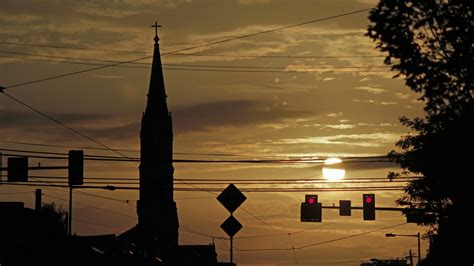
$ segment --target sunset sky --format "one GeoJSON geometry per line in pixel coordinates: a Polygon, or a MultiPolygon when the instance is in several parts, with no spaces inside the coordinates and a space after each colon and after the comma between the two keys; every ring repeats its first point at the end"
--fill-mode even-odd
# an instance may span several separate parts
{"type": "MultiPolygon", "coordinates": [[[[174,148],[177,153],[223,154],[227,156],[176,154],[174,159],[199,159],[220,160],[333,157],[386,155],[401,135],[409,132],[398,123],[399,116],[421,117],[423,103],[404,84],[403,79],[392,79],[395,73],[383,64],[383,56],[365,34],[368,24],[368,11],[299,26],[162,56],[169,109],[173,116],[174,148]]],[[[0,86],[9,86],[113,63],[104,61],[127,61],[150,56],[153,50],[154,29],[149,26],[158,20],[161,53],[167,53],[199,45],[374,7],[378,1],[366,0],[131,0],[44,1],[34,0],[1,0],[0,8],[0,86]]],[[[410,248],[416,251],[416,239],[407,237],[385,238],[384,233],[417,234],[425,229],[409,224],[330,243],[298,249],[303,246],[401,224],[407,220],[399,213],[378,212],[376,221],[362,221],[361,212],[354,210],[351,218],[339,217],[337,210],[323,210],[323,223],[300,223],[299,208],[306,192],[248,192],[246,201],[234,215],[244,226],[236,237],[250,237],[235,240],[237,265],[286,265],[290,264],[341,265],[357,265],[362,260],[405,256],[410,248]],[[261,251],[255,249],[283,249],[261,251]]],[[[149,80],[151,58],[134,63],[7,89],[8,93],[109,147],[138,151],[141,114],[145,108],[149,80]]],[[[23,145],[12,143],[17,142],[100,148],[97,144],[75,134],[0,94],[0,148],[66,153],[68,148],[23,145]]],[[[138,197],[138,191],[110,191],[86,189],[82,192],[107,197],[101,198],[75,192],[74,231],[79,235],[121,233],[136,224],[135,202],[138,197]]],[[[322,178],[321,164],[273,164],[175,163],[175,179],[275,179],[322,178]]],[[[180,244],[206,244],[212,242],[211,236],[225,237],[220,225],[229,215],[215,198],[218,193],[176,191],[175,195],[180,221],[180,244]]],[[[94,162],[86,161],[86,177],[138,178],[138,162],[94,162]]],[[[388,163],[361,162],[346,165],[346,179],[383,178],[397,167],[388,163]]],[[[0,201],[24,201],[29,208],[34,206],[34,187],[0,185],[0,201]]],[[[362,192],[319,192],[319,199],[325,205],[338,204],[339,199],[351,199],[354,206],[361,206],[362,192]]],[[[44,201],[67,206],[67,189],[44,187],[44,201]]],[[[393,207],[401,191],[375,191],[378,206],[393,207]]],[[[215,239],[220,262],[228,260],[228,240],[215,239]]],[[[276,185],[272,187],[339,187],[352,184],[276,185]]],[[[52,165],[65,164],[56,160],[30,159],[30,164],[52,165]]],[[[85,150],[86,154],[119,156],[111,151],[85,150]]],[[[36,172],[29,174],[66,176],[68,171],[36,172]]],[[[181,189],[207,186],[179,184],[181,189]]],[[[124,152],[127,156],[138,157],[138,152],[124,152]]],[[[368,183],[374,186],[398,184],[368,183]]],[[[422,254],[428,245],[423,241],[422,254]]]]}

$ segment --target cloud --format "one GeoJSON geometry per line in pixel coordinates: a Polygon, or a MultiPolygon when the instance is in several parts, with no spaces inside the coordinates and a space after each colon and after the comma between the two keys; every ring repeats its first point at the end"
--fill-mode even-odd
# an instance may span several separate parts
{"type": "Polygon", "coordinates": [[[83,131],[89,136],[95,138],[102,138],[114,140],[126,140],[134,138],[139,139],[139,134],[141,125],[140,121],[133,121],[126,123],[121,123],[117,125],[105,126],[106,127],[89,128],[83,131]]]}
{"type": "MultiPolygon", "coordinates": [[[[52,113],[50,116],[70,127],[96,140],[109,140],[126,141],[135,138],[138,140],[140,127],[140,121],[119,121],[125,119],[108,114],[80,113],[52,113]]],[[[17,139],[25,138],[46,139],[57,141],[66,141],[79,140],[83,138],[56,123],[34,113],[11,110],[1,110],[0,115],[0,121],[2,125],[2,132],[7,136],[13,136],[17,139]]]]}
{"type": "Polygon", "coordinates": [[[196,131],[206,131],[213,128],[224,127],[237,127],[247,125],[254,125],[269,124],[290,119],[294,119],[311,116],[314,113],[311,111],[290,109],[289,105],[279,104],[266,104],[268,103],[252,100],[233,100],[231,101],[224,101],[204,103],[187,107],[179,108],[172,113],[175,133],[180,133],[196,131]]]}
{"type": "Polygon", "coordinates": [[[404,93],[399,92],[395,93],[395,97],[399,99],[406,99],[411,98],[409,97],[413,94],[408,93],[404,93]]]}
{"type": "MultiPolygon", "coordinates": [[[[1,110],[0,115],[0,120],[2,124],[2,129],[8,128],[21,127],[26,126],[24,127],[37,126],[45,126],[54,125],[55,123],[44,118],[35,113],[18,111],[14,110],[1,110]]],[[[52,117],[66,124],[78,124],[87,123],[100,120],[106,119],[111,117],[111,115],[105,114],[78,113],[56,113],[49,115],[52,117]]]]}
{"type": "Polygon", "coordinates": [[[356,99],[352,99],[353,102],[362,103],[366,103],[370,104],[386,106],[391,105],[395,105],[398,103],[394,101],[382,101],[371,99],[366,100],[356,99]]]}
{"type": "Polygon", "coordinates": [[[387,90],[379,88],[367,86],[358,86],[360,87],[355,87],[356,90],[361,90],[366,91],[373,94],[378,94],[386,92],[387,90]]]}
{"type": "Polygon", "coordinates": [[[382,144],[392,143],[396,142],[399,138],[399,134],[393,133],[385,133],[380,132],[376,133],[356,134],[345,134],[326,136],[319,136],[299,138],[287,139],[283,139],[273,142],[275,144],[297,144],[301,143],[310,144],[316,144],[339,145],[355,146],[366,147],[379,147],[384,145],[382,144]]]}
{"type": "Polygon", "coordinates": [[[334,129],[352,129],[356,127],[356,125],[350,124],[339,124],[335,125],[324,125],[323,128],[334,129]]]}
{"type": "Polygon", "coordinates": [[[331,113],[327,114],[327,117],[335,117],[333,118],[338,117],[342,116],[343,113],[341,112],[337,112],[339,113],[331,113]]]}

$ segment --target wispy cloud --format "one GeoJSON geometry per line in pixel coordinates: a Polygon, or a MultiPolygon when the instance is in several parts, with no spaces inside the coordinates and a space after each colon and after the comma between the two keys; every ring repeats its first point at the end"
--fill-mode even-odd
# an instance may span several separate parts
{"type": "Polygon", "coordinates": [[[312,144],[343,145],[351,146],[374,147],[379,147],[387,143],[393,143],[399,139],[399,134],[393,133],[387,133],[377,132],[379,133],[355,134],[346,134],[326,136],[319,136],[300,138],[287,139],[283,139],[273,142],[277,144],[299,144],[301,143],[312,144]]]}
{"type": "Polygon", "coordinates": [[[360,87],[355,87],[356,90],[361,90],[366,91],[373,94],[378,94],[382,93],[387,92],[387,90],[380,88],[368,86],[358,86],[360,87]]]}
{"type": "Polygon", "coordinates": [[[396,105],[397,103],[398,102],[392,101],[381,101],[373,99],[364,99],[366,100],[358,99],[352,99],[353,102],[362,103],[366,103],[370,104],[386,106],[391,105],[396,105]]]}

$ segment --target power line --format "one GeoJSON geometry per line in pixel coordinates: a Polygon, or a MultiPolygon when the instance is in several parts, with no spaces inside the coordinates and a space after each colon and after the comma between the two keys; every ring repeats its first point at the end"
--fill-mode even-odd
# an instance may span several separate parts
{"type": "Polygon", "coordinates": [[[266,58],[289,59],[341,59],[362,58],[380,58],[386,56],[380,55],[357,55],[335,56],[306,56],[284,55],[243,55],[221,54],[216,54],[194,53],[175,53],[171,54],[167,54],[166,56],[186,56],[195,57],[193,56],[200,57],[220,57],[243,58],[266,58]]]}
{"type": "MultiPolygon", "coordinates": [[[[177,163],[222,163],[227,164],[231,163],[246,164],[302,164],[323,165],[327,165],[319,160],[309,160],[287,159],[280,159],[276,160],[272,159],[264,159],[232,160],[222,160],[194,159],[172,159],[172,162],[177,163]]],[[[96,161],[119,162],[140,162],[140,158],[110,158],[98,156],[93,156],[91,157],[85,157],[84,160],[96,161]]],[[[55,156],[35,155],[19,153],[4,153],[5,156],[24,156],[32,158],[47,159],[51,159],[66,160],[69,158],[62,156],[55,156]]],[[[347,161],[338,165],[341,166],[345,164],[374,163],[389,163],[392,161],[386,160],[367,160],[365,161],[347,161]]]]}
{"type": "Polygon", "coordinates": [[[369,11],[374,8],[368,8],[364,9],[341,14],[313,20],[303,22],[285,26],[275,28],[268,30],[258,32],[254,33],[237,36],[224,39],[207,43],[186,48],[178,49],[171,52],[163,53],[163,55],[172,54],[203,47],[218,44],[224,43],[240,39],[257,36],[281,30],[297,27],[318,22],[329,20],[342,17],[356,14],[369,11]]]}
{"type": "Polygon", "coordinates": [[[240,240],[247,239],[261,238],[268,237],[281,236],[285,236],[289,234],[296,234],[300,233],[317,229],[338,223],[339,222],[330,222],[332,223],[328,223],[321,225],[315,226],[307,229],[303,229],[291,232],[280,233],[270,234],[254,235],[246,236],[234,237],[234,239],[242,239],[240,240]]]}
{"type": "Polygon", "coordinates": [[[134,53],[147,54],[147,52],[141,51],[120,50],[108,49],[100,49],[82,46],[61,45],[43,44],[20,43],[16,42],[11,42],[1,41],[0,44],[9,45],[23,46],[38,47],[49,48],[62,49],[83,50],[99,51],[106,52],[111,52],[130,53],[134,53]]]}
{"type": "MultiPolygon", "coordinates": [[[[288,59],[339,59],[362,58],[382,58],[386,56],[380,55],[354,55],[332,56],[322,56],[318,55],[314,56],[308,56],[286,55],[260,55],[256,54],[252,55],[221,54],[208,54],[200,52],[198,53],[172,53],[160,54],[163,56],[177,56],[200,57],[219,57],[242,58],[265,58],[288,59]]],[[[74,46],[68,46],[37,44],[25,43],[5,42],[1,41],[0,44],[12,45],[19,46],[26,46],[37,47],[50,48],[80,50],[100,51],[113,52],[125,52],[134,53],[149,54],[145,51],[131,51],[121,50],[99,49],[84,46],[80,47],[74,46]]]]}
{"type": "MultiPolygon", "coordinates": [[[[294,249],[296,250],[305,249],[311,247],[322,245],[335,242],[344,240],[361,236],[388,229],[408,224],[406,222],[405,223],[395,224],[397,225],[392,225],[380,228],[373,230],[367,231],[360,233],[347,236],[333,239],[319,242],[295,247],[294,249]]],[[[292,250],[292,249],[272,248],[260,248],[258,249],[240,249],[237,251],[244,252],[249,252],[268,251],[275,251],[288,250],[292,250]]]]}
{"type": "MultiPolygon", "coordinates": [[[[170,64],[162,64],[163,66],[167,65],[169,66],[173,65],[176,67],[162,67],[163,70],[179,71],[212,72],[248,73],[276,73],[299,74],[315,73],[332,71],[344,73],[347,72],[354,73],[389,72],[393,72],[390,70],[369,70],[373,68],[387,68],[387,66],[299,66],[292,70],[288,70],[287,67],[281,66],[270,67],[260,66],[226,66],[200,65],[170,64]],[[266,69],[283,69],[281,70],[264,70],[266,69]]],[[[64,61],[21,57],[0,55],[0,57],[17,59],[55,63],[73,64],[80,65],[107,66],[106,64],[81,62],[64,61]]],[[[120,65],[116,67],[145,69],[149,69],[149,66],[120,65]]]]}
{"type": "MultiPolygon", "coordinates": [[[[134,219],[136,219],[136,216],[134,216],[106,209],[91,205],[75,200],[74,203],[75,204],[76,204],[90,208],[96,209],[101,211],[111,213],[117,215],[134,219]]],[[[70,201],[69,200],[59,197],[43,193],[44,196],[49,197],[55,199],[61,200],[66,202],[70,201]]]]}
{"type": "MultiPolygon", "coordinates": [[[[125,200],[109,197],[104,196],[102,195],[98,195],[84,191],[76,190],[75,192],[80,194],[92,197],[104,199],[121,203],[126,204],[129,206],[130,206],[128,203],[129,200],[125,200]]],[[[55,191],[65,193],[69,193],[68,189],[57,188],[57,189],[49,187],[45,189],[47,189],[53,191],[55,191]]],[[[69,186],[66,187],[69,188],[69,186]]]]}
{"type": "Polygon", "coordinates": [[[348,239],[360,236],[365,235],[384,230],[397,227],[408,224],[405,222],[406,223],[402,223],[394,225],[388,226],[373,230],[368,231],[361,233],[355,234],[348,236],[338,238],[330,240],[319,242],[311,244],[304,245],[296,248],[297,249],[303,249],[316,246],[323,245],[325,244],[334,242],[348,239]]]}
{"type": "MultiPolygon", "coordinates": [[[[0,87],[0,92],[16,102],[26,107],[52,121],[85,138],[124,157],[124,155],[97,141],[74,129],[68,126],[62,122],[44,113],[13,96],[6,93],[5,90],[12,88],[60,78],[74,75],[121,65],[150,58],[153,56],[147,56],[141,58],[120,62],[108,65],[101,66],[54,76],[17,84],[4,87],[0,87]]],[[[327,17],[281,27],[276,28],[269,30],[239,36],[225,39],[180,49],[163,54],[170,54],[212,45],[233,41],[239,39],[255,36],[280,30],[296,27],[313,23],[332,19],[364,12],[371,10],[373,8],[369,8],[327,17]]]]}
{"type": "MultiPolygon", "coordinates": [[[[210,42],[185,48],[178,49],[171,52],[162,53],[162,55],[172,54],[194,49],[228,42],[236,40],[260,35],[277,31],[296,27],[300,26],[314,23],[342,17],[360,13],[365,12],[372,10],[372,8],[369,8],[350,12],[327,17],[303,22],[258,32],[224,39],[210,42]]],[[[148,56],[140,58],[111,64],[73,72],[41,79],[31,81],[3,87],[3,91],[7,89],[27,85],[45,81],[60,78],[88,72],[121,65],[134,62],[140,61],[146,59],[152,58],[152,56],[148,56]]]]}
{"type": "MultiPolygon", "coordinates": [[[[88,150],[99,150],[104,151],[104,150],[108,151],[108,149],[95,147],[75,146],[62,145],[52,144],[39,143],[23,142],[16,141],[0,140],[0,143],[15,144],[19,145],[36,146],[46,147],[65,148],[81,149],[88,150]]],[[[248,155],[221,153],[200,153],[180,152],[175,152],[172,154],[183,155],[192,155],[215,156],[250,156],[248,155]]],[[[141,150],[124,149],[120,149],[114,148],[114,150],[126,152],[130,152],[139,153],[140,151],[141,150]]]]}
{"type": "Polygon", "coordinates": [[[352,262],[359,262],[364,259],[373,258],[374,256],[387,253],[400,250],[404,250],[409,249],[413,247],[417,246],[417,244],[416,244],[409,246],[405,246],[401,248],[392,249],[388,250],[385,250],[381,252],[374,253],[370,255],[361,257],[357,259],[348,260],[335,263],[336,265],[349,263],[352,262]]]}
{"type": "Polygon", "coordinates": [[[298,263],[295,249],[293,241],[291,235],[291,233],[288,233],[289,240],[291,247],[291,249],[293,254],[295,265],[298,266],[298,263]]]}
{"type": "Polygon", "coordinates": [[[81,219],[74,218],[71,220],[76,221],[82,223],[83,223],[96,226],[108,228],[112,229],[121,230],[128,230],[125,228],[117,227],[103,224],[97,223],[92,222],[83,220],[81,219]]]}
{"type": "MultiPolygon", "coordinates": [[[[243,65],[245,66],[223,65],[213,65],[191,64],[162,64],[162,66],[179,67],[189,67],[212,68],[223,68],[240,69],[244,68],[251,69],[287,69],[289,66],[251,66],[243,65]]],[[[120,61],[111,60],[95,59],[85,58],[71,57],[55,56],[40,54],[25,53],[21,52],[5,51],[0,51],[0,53],[8,54],[23,55],[31,56],[52,58],[85,61],[101,62],[110,63],[119,63],[120,61]]],[[[317,65],[313,66],[296,66],[299,68],[306,68],[329,69],[354,69],[377,68],[385,68],[389,67],[385,65],[363,66],[332,66],[317,65]]],[[[38,60],[48,62],[64,63],[88,65],[103,65],[105,64],[89,63],[70,61],[49,60],[45,59],[31,58],[19,57],[11,56],[10,58],[19,59],[34,60],[38,60]]],[[[134,63],[142,66],[127,65],[127,66],[122,65],[119,67],[143,68],[148,69],[151,67],[151,63],[134,63]]]]}
{"type": "MultiPolygon", "coordinates": [[[[289,158],[284,159],[251,159],[227,160],[219,159],[221,160],[197,159],[173,159],[173,162],[178,163],[297,163],[320,164],[325,164],[325,160],[329,157],[306,158],[306,157],[295,158],[297,157],[289,158]]],[[[67,154],[63,153],[44,151],[37,151],[13,149],[6,149],[0,148],[0,150],[10,152],[15,152],[15,154],[11,153],[5,153],[6,156],[27,156],[32,158],[55,159],[68,159],[67,154]],[[46,155],[60,155],[58,156],[44,156],[46,155]],[[34,155],[36,154],[46,154],[44,155],[34,155]]],[[[337,165],[341,165],[355,163],[383,163],[392,162],[385,156],[370,156],[366,157],[360,156],[362,157],[341,157],[344,161],[337,165]]],[[[87,160],[116,161],[129,161],[136,162],[140,161],[140,157],[126,157],[128,158],[110,156],[96,155],[85,155],[84,159],[87,160]]]]}
{"type": "MultiPolygon", "coordinates": [[[[287,160],[298,161],[313,161],[324,162],[326,159],[334,157],[334,156],[284,156],[269,155],[264,157],[283,157],[287,160]]],[[[376,155],[372,156],[336,156],[342,160],[348,160],[340,163],[343,163],[348,161],[361,160],[368,160],[385,159],[389,158],[385,155],[376,155]]],[[[12,149],[0,148],[0,150],[11,152],[32,153],[38,154],[59,155],[67,156],[69,153],[64,153],[45,151],[32,150],[16,149],[12,149]]],[[[255,157],[255,155],[234,154],[214,153],[175,153],[173,154],[188,155],[205,155],[228,156],[242,156],[255,157]]],[[[60,147],[86,149],[93,149],[86,147],[63,146],[59,145],[37,144],[18,142],[6,141],[0,140],[0,142],[18,144],[22,144],[40,146],[60,147]]],[[[88,154],[87,157],[99,158],[122,159],[122,157],[109,156],[88,154]]],[[[137,150],[119,150],[121,151],[136,152],[140,152],[137,150]]],[[[129,159],[140,159],[137,157],[133,157],[129,159]]],[[[95,149],[106,150],[108,149],[95,148],[95,149]]],[[[282,161],[281,159],[279,160],[273,160],[276,161],[282,161]]]]}
{"type": "MultiPolygon", "coordinates": [[[[256,193],[272,193],[295,192],[349,192],[372,191],[400,191],[406,188],[403,186],[365,186],[361,187],[351,187],[329,188],[309,188],[305,187],[301,188],[288,187],[278,188],[267,187],[251,188],[241,188],[241,192],[256,193]]],[[[102,189],[114,191],[115,190],[139,190],[139,187],[131,186],[113,186],[109,185],[105,186],[89,185],[82,185],[80,186],[74,186],[75,189],[102,189]]],[[[5,182],[2,181],[0,184],[18,186],[52,187],[69,188],[69,185],[55,184],[36,182],[38,183],[27,183],[5,182]]],[[[222,192],[223,188],[219,187],[193,188],[175,187],[173,191],[182,192],[202,192],[213,193],[222,192]]],[[[194,186],[193,184],[189,184],[190,186],[194,186]]]]}
{"type": "MultiPolygon", "coordinates": [[[[363,184],[368,183],[372,184],[377,183],[403,183],[412,181],[418,177],[413,177],[411,178],[398,178],[390,181],[388,178],[356,178],[336,180],[329,180],[325,178],[307,179],[300,179],[296,178],[290,179],[252,179],[249,181],[245,181],[245,179],[238,179],[243,181],[237,181],[234,179],[221,179],[217,180],[211,179],[176,178],[174,178],[175,184],[196,185],[227,185],[230,183],[242,185],[296,185],[319,184],[363,184]]],[[[86,184],[139,184],[139,179],[135,178],[103,178],[85,177],[84,180],[86,184]]],[[[60,176],[30,176],[29,177],[41,183],[67,183],[68,177],[60,176]]]]}
{"type": "Polygon", "coordinates": [[[4,94],[7,95],[4,91],[4,90],[22,86],[29,85],[37,83],[56,79],[75,75],[84,73],[98,70],[103,69],[110,67],[113,67],[142,60],[151,58],[153,56],[148,56],[140,58],[126,61],[124,61],[115,63],[108,65],[103,65],[96,67],[88,69],[71,72],[59,75],[49,77],[35,80],[27,82],[20,83],[4,87],[3,90],[4,94]]]}
{"type": "Polygon", "coordinates": [[[120,152],[115,150],[104,144],[94,139],[75,129],[69,126],[57,119],[47,114],[17,98],[9,94],[3,90],[0,90],[1,93],[9,98],[14,101],[24,106],[42,116],[60,125],[70,131],[88,140],[97,144],[102,147],[115,153],[126,158],[128,158],[128,157],[120,152]]]}

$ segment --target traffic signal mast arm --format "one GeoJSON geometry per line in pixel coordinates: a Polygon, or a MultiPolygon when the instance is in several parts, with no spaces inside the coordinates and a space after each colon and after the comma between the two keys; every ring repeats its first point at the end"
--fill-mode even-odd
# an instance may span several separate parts
{"type": "MultiPolygon", "coordinates": [[[[401,211],[405,210],[405,208],[395,207],[375,207],[375,210],[386,211],[401,211]]],[[[322,206],[323,209],[338,209],[341,207],[339,206],[322,206]]],[[[351,206],[351,209],[354,210],[363,210],[363,207],[361,206],[351,206]]]]}

